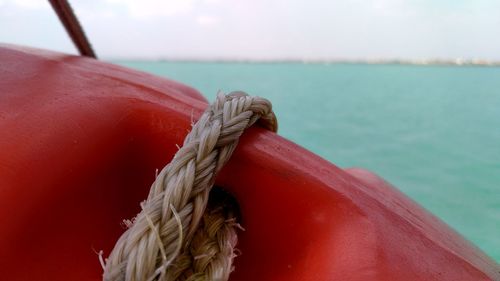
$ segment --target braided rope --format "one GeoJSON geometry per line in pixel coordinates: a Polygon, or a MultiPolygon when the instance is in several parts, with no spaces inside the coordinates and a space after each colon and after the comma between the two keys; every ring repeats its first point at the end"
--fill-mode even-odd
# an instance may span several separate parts
{"type": "Polygon", "coordinates": [[[227,280],[232,269],[232,263],[233,259],[236,255],[235,248],[237,241],[236,229],[241,228],[236,222],[236,207],[227,194],[221,195],[224,192],[219,189],[216,189],[210,193],[209,206],[205,212],[202,220],[191,242],[189,250],[180,255],[167,273],[165,280],[180,280],[195,281],[218,280],[227,280]],[[216,195],[212,194],[215,190],[216,195]]]}
{"type": "Polygon", "coordinates": [[[236,231],[237,226],[233,215],[216,212],[205,213],[210,191],[214,183],[216,174],[229,159],[236,147],[239,139],[245,129],[251,126],[258,120],[265,127],[273,131],[277,130],[277,123],[269,101],[259,97],[251,97],[242,92],[234,92],[228,95],[218,94],[215,102],[206,110],[187,136],[183,144],[170,163],[160,172],[152,186],[147,199],[141,205],[142,209],[119,239],[107,260],[104,270],[103,280],[108,281],[185,280],[213,280],[220,281],[227,280],[232,269],[232,261],[234,257],[234,248],[237,240],[236,231]]]}

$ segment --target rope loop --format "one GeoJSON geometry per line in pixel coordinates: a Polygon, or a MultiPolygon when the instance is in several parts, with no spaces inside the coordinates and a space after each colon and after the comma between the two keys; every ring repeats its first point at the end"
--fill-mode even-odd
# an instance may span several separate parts
{"type": "Polygon", "coordinates": [[[163,168],[152,185],[148,197],[141,205],[142,210],[132,221],[127,223],[129,227],[121,236],[106,261],[104,268],[103,281],[187,280],[191,281],[198,280],[223,281],[229,278],[235,253],[237,239],[236,230],[241,227],[237,224],[234,212],[217,207],[207,209],[210,191],[215,181],[216,175],[227,162],[234,151],[243,132],[258,121],[260,125],[274,132],[277,132],[277,122],[269,101],[263,98],[250,96],[243,92],[233,92],[227,95],[219,92],[214,103],[209,106],[186,137],[182,146],[168,165],[163,168]]]}

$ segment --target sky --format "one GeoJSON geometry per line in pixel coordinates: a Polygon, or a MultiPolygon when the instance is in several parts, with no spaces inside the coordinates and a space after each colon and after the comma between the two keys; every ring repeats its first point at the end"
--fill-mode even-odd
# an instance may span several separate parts
{"type": "MultiPolygon", "coordinates": [[[[111,59],[177,59],[230,60],[361,60],[396,59],[420,60],[429,59],[475,59],[500,61],[500,0],[74,0],[70,1],[98,56],[111,59]]],[[[43,0],[0,0],[0,42],[18,44],[72,53],[76,51],[47,1],[43,0]]]]}

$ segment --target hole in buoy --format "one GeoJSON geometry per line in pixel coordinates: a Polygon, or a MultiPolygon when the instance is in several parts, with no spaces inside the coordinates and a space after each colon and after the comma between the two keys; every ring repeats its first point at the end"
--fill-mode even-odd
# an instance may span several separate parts
{"type": "Polygon", "coordinates": [[[241,223],[241,215],[238,203],[234,196],[233,196],[228,192],[219,186],[214,186],[210,192],[209,197],[207,208],[207,211],[212,212],[217,212],[221,211],[229,219],[234,218],[236,223],[241,223]]]}

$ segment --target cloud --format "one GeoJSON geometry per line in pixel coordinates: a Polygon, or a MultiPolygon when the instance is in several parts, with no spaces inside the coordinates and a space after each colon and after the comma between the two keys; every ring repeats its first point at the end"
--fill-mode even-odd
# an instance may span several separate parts
{"type": "Polygon", "coordinates": [[[197,19],[197,23],[203,26],[208,26],[217,24],[220,20],[219,18],[211,16],[198,16],[197,19]]]}
{"type": "Polygon", "coordinates": [[[137,19],[149,19],[159,17],[169,16],[188,13],[194,9],[195,0],[140,0],[142,1],[134,0],[105,0],[110,4],[117,6],[120,6],[126,9],[130,16],[137,19]]]}
{"type": "MultiPolygon", "coordinates": [[[[302,0],[129,0],[71,0],[72,4],[98,54],[102,57],[171,58],[185,58],[302,59],[389,59],[394,58],[415,59],[438,58],[446,59],[459,57],[500,60],[500,37],[496,36],[500,20],[500,1],[492,0],[461,1],[455,0],[317,0],[310,2],[302,0]]],[[[5,42],[28,44],[43,42],[40,46],[73,52],[71,45],[63,45],[59,39],[69,40],[47,2],[42,0],[0,0],[0,26],[8,26],[12,28],[0,28],[0,38],[5,42]]]]}
{"type": "Polygon", "coordinates": [[[4,5],[9,4],[17,6],[21,8],[30,9],[40,9],[47,8],[49,4],[45,1],[35,0],[2,0],[4,1],[0,1],[0,5],[4,5]]]}

